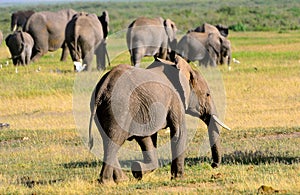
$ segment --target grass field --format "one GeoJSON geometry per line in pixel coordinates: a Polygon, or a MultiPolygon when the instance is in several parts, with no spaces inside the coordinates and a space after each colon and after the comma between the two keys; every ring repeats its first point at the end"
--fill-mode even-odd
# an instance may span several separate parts
{"type": "MultiPolygon", "coordinates": [[[[225,66],[218,67],[223,79],[223,83],[226,91],[226,109],[225,122],[234,130],[222,132],[222,141],[224,153],[223,164],[219,169],[210,169],[210,154],[207,149],[201,152],[199,146],[206,134],[205,127],[201,124],[189,148],[185,166],[186,170],[186,175],[184,179],[176,181],[170,181],[170,166],[166,165],[148,176],[141,181],[136,181],[127,171],[130,181],[116,185],[101,186],[96,182],[101,166],[99,159],[89,152],[82,142],[74,121],[72,104],[74,80],[78,77],[72,71],[72,63],[70,59],[66,62],[59,62],[60,51],[53,53],[49,53],[38,62],[25,67],[19,67],[19,74],[14,73],[15,69],[12,65],[4,66],[0,71],[0,121],[10,123],[10,129],[0,129],[0,194],[15,194],[24,193],[48,194],[141,193],[216,193],[238,193],[255,194],[261,185],[269,185],[283,193],[294,194],[300,193],[299,185],[300,181],[300,154],[299,150],[300,132],[299,118],[300,114],[300,76],[299,55],[300,49],[297,44],[300,40],[300,35],[298,31],[284,33],[259,32],[231,33],[230,38],[233,49],[233,57],[237,58],[241,63],[232,65],[232,70],[228,71],[225,66]],[[41,71],[35,72],[40,65],[41,71]]],[[[3,65],[9,56],[7,48],[2,44],[0,61],[3,65]]],[[[114,63],[128,62],[126,51],[114,59],[114,63]]]]}
{"type": "MultiPolygon", "coordinates": [[[[227,66],[218,66],[217,71],[221,86],[225,89],[226,103],[223,107],[225,122],[233,131],[222,131],[223,163],[219,169],[210,168],[210,153],[207,147],[206,127],[200,122],[193,138],[190,142],[185,165],[185,176],[182,180],[170,181],[170,164],[168,164],[158,169],[140,181],[135,180],[128,169],[130,163],[121,155],[121,162],[130,181],[118,184],[99,185],[97,181],[101,167],[101,159],[89,152],[82,139],[82,132],[78,131],[78,127],[84,128],[85,123],[79,125],[77,111],[79,99],[83,102],[81,106],[87,109],[89,97],[83,96],[76,90],[82,75],[90,79],[88,85],[82,84],[83,86],[94,87],[93,79],[101,74],[94,70],[92,79],[87,73],[74,73],[70,56],[66,62],[59,62],[61,51],[46,54],[37,62],[26,67],[19,67],[17,75],[9,59],[10,55],[4,43],[0,47],[0,63],[3,67],[0,71],[0,123],[10,123],[10,128],[0,129],[0,194],[150,194],[256,194],[260,186],[265,185],[278,190],[280,194],[300,194],[300,94],[300,31],[264,32],[230,32],[229,38],[232,44],[233,57],[239,60],[241,64],[232,64],[232,70],[228,71],[227,66]],[[10,65],[5,65],[8,60],[10,65]]],[[[108,47],[113,66],[122,63],[129,63],[129,55],[117,38],[119,36],[114,34],[108,40],[112,43],[108,47]]],[[[159,145],[167,135],[163,130],[160,135],[159,145]]],[[[136,147],[136,143],[130,142],[123,147],[136,147]]],[[[148,63],[153,59],[147,58],[144,63],[148,63]]]]}

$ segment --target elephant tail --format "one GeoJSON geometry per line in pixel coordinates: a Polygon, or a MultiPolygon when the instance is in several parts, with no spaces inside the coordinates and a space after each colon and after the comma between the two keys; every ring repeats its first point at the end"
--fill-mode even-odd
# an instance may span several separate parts
{"type": "Polygon", "coordinates": [[[92,122],[95,117],[97,108],[97,106],[95,103],[90,117],[89,130],[89,139],[88,146],[90,150],[92,149],[94,144],[92,132],[92,122]]]}
{"type": "MultiPolygon", "coordinates": [[[[90,150],[93,148],[94,142],[93,136],[92,133],[92,125],[93,119],[95,119],[96,114],[97,110],[97,106],[102,103],[100,101],[99,95],[98,94],[96,98],[94,103],[92,100],[91,105],[91,113],[89,125],[89,141],[88,145],[90,150]]],[[[93,94],[92,98],[96,96],[95,95],[96,89],[93,93],[93,94]]]]}
{"type": "Polygon", "coordinates": [[[90,107],[91,105],[91,113],[89,127],[89,141],[88,145],[90,150],[93,148],[94,142],[92,132],[92,123],[95,118],[97,111],[98,106],[101,105],[102,101],[102,94],[103,94],[105,89],[107,86],[107,82],[104,82],[108,79],[106,79],[110,72],[107,72],[100,80],[92,94],[91,102],[90,107]]]}
{"type": "Polygon", "coordinates": [[[78,18],[77,16],[76,21],[74,25],[74,51],[76,58],[77,61],[81,61],[81,59],[80,48],[78,47],[79,31],[79,25],[77,23],[78,18]]]}

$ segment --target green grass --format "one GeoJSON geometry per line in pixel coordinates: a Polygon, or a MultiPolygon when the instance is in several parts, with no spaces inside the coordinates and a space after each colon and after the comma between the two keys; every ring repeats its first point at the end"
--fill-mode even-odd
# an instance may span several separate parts
{"type": "Polygon", "coordinates": [[[282,1],[274,0],[267,1],[259,0],[254,1],[240,0],[229,0],[225,1],[219,0],[213,2],[210,0],[200,0],[202,1],[192,0],[183,1],[175,0],[167,0],[162,2],[158,1],[149,2],[151,1],[115,2],[111,1],[107,2],[87,2],[65,3],[46,5],[29,5],[17,6],[1,7],[0,14],[1,12],[0,26],[5,35],[9,34],[10,24],[10,16],[12,12],[21,9],[32,9],[36,11],[41,11],[46,10],[51,11],[55,11],[66,8],[72,8],[78,11],[84,11],[100,15],[104,9],[108,10],[110,17],[110,29],[112,34],[124,29],[137,17],[142,15],[147,16],[160,16],[174,20],[179,30],[186,32],[187,30],[198,26],[204,22],[215,24],[221,23],[239,31],[278,31],[283,32],[289,30],[296,30],[300,28],[298,19],[299,17],[299,2],[296,0],[291,0],[283,4],[282,1]]]}
{"type": "MultiPolygon", "coordinates": [[[[300,98],[299,94],[300,86],[299,46],[300,36],[299,31],[278,31],[277,26],[271,32],[230,32],[229,38],[232,44],[233,57],[239,60],[240,64],[232,64],[232,70],[228,71],[227,66],[219,66],[216,71],[219,75],[211,75],[210,69],[202,72],[210,80],[218,79],[224,86],[226,93],[225,123],[233,129],[230,131],[222,130],[223,163],[219,169],[210,168],[211,157],[206,140],[206,129],[203,123],[199,122],[194,136],[190,142],[185,163],[185,178],[174,181],[170,181],[170,164],[161,167],[140,181],[135,180],[129,171],[130,161],[122,155],[120,159],[129,181],[118,184],[99,185],[97,181],[102,164],[100,159],[88,151],[78,127],[87,133],[87,126],[85,122],[80,125],[80,115],[75,116],[77,107],[72,105],[81,99],[80,108],[88,109],[89,91],[94,86],[93,79],[101,74],[97,72],[81,74],[73,73],[73,66],[70,58],[65,62],[59,62],[61,51],[46,54],[39,61],[28,66],[18,68],[19,73],[15,74],[15,66],[5,64],[10,56],[4,44],[0,47],[0,63],[4,65],[0,71],[0,122],[10,123],[10,129],[0,129],[0,194],[166,194],[255,194],[261,185],[271,186],[282,194],[300,194],[300,153],[299,149],[300,133],[300,98]],[[76,91],[78,86],[85,87],[80,91],[76,91]],[[81,79],[85,79],[89,84],[83,83],[81,79]],[[36,71],[40,66],[42,71],[36,71]]],[[[147,5],[155,7],[156,3],[135,4],[125,3],[102,3],[98,8],[96,3],[84,4],[70,5],[79,10],[101,10],[106,7],[111,13],[112,32],[108,40],[108,48],[113,66],[122,63],[129,63],[129,55],[123,41],[124,36],[112,33],[126,27],[127,23],[144,10],[145,14],[151,14],[152,9],[146,10],[147,5]],[[138,7],[136,12],[130,10],[138,7]],[[114,5],[115,13],[110,5],[114,5]],[[125,16],[118,18],[118,14],[125,16]]],[[[209,5],[207,0],[202,2],[203,7],[195,5],[195,1],[188,1],[187,5],[165,2],[164,5],[174,9],[169,13],[165,6],[158,7],[155,13],[176,18],[181,29],[187,29],[199,21],[197,10],[209,6],[219,9],[220,13],[208,12],[206,16],[230,13],[235,16],[247,10],[242,7],[235,11],[229,7],[233,1],[224,1],[219,5],[209,5]]],[[[282,8],[279,1],[274,1],[265,13],[276,14],[280,9],[291,10],[284,15],[291,13],[297,15],[296,0],[282,8]],[[270,13],[272,7],[279,8],[270,13]]],[[[0,10],[5,13],[0,21],[2,29],[9,20],[8,13],[15,8],[9,7],[0,10]]],[[[243,1],[244,5],[251,6],[262,5],[256,10],[260,12],[266,5],[265,1],[243,1]]],[[[168,135],[162,130],[159,135],[159,144],[165,144],[168,135]]],[[[138,148],[136,142],[127,142],[123,148],[138,148]]],[[[59,9],[62,5],[49,6],[50,11],[59,9]]],[[[153,58],[145,58],[142,63],[149,64],[153,58]]],[[[39,6],[34,9],[41,10],[46,6],[39,6]]],[[[248,15],[241,14],[241,20],[248,15]]],[[[233,17],[229,16],[227,21],[232,21],[233,17]]],[[[269,21],[267,16],[261,21],[269,21]]],[[[284,26],[287,30],[290,26],[284,26]]]]}

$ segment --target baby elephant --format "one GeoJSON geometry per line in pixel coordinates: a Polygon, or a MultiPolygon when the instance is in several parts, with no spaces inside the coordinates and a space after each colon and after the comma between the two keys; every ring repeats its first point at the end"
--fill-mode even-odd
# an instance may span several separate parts
{"type": "Polygon", "coordinates": [[[15,31],[14,33],[7,36],[5,40],[6,44],[8,47],[10,51],[12,58],[13,64],[16,65],[26,65],[30,63],[30,61],[32,50],[34,43],[33,39],[30,34],[20,31],[15,31]]]}

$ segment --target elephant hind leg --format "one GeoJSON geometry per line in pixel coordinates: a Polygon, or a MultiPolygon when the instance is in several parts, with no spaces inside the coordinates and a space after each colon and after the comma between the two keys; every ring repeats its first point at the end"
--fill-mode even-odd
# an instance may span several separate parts
{"type": "Polygon", "coordinates": [[[140,67],[141,60],[145,52],[145,49],[141,47],[137,47],[139,48],[133,48],[131,51],[131,61],[132,65],[134,65],[136,67],[140,67]]]}
{"type": "Polygon", "coordinates": [[[142,162],[138,161],[134,161],[131,166],[132,173],[134,177],[138,179],[142,179],[143,175],[144,175],[147,173],[151,172],[157,168],[158,168],[158,163],[156,145],[156,135],[152,135],[154,136],[140,137],[136,137],[136,140],[140,146],[141,149],[143,153],[144,161],[142,162]]]}
{"type": "Polygon", "coordinates": [[[119,182],[127,179],[127,177],[123,172],[117,158],[117,153],[122,144],[125,142],[125,139],[121,141],[120,140],[121,144],[118,144],[109,138],[107,138],[109,137],[103,138],[104,151],[104,155],[102,169],[101,169],[99,182],[102,183],[107,183],[113,180],[116,182],[119,182]]]}

